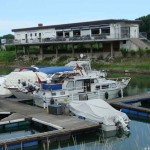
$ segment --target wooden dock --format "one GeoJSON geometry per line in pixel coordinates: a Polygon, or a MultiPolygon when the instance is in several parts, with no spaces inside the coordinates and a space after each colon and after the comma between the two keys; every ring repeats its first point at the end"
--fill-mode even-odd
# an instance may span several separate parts
{"type": "MultiPolygon", "coordinates": [[[[31,119],[31,118],[37,121],[38,120],[45,124],[49,125],[57,129],[57,130],[36,134],[24,137],[20,137],[16,139],[1,140],[0,142],[0,146],[7,147],[7,145],[21,143],[34,140],[43,141],[53,141],[69,139],[72,135],[84,133],[84,132],[95,131],[100,127],[98,124],[94,124],[94,123],[79,119],[75,117],[66,115],[53,115],[48,113],[47,110],[34,106],[29,105],[15,101],[11,99],[1,99],[0,102],[0,114],[11,114],[6,117],[5,118],[0,120],[0,124],[13,121],[15,120],[24,119],[31,119]]],[[[128,96],[128,97],[112,99],[113,100],[107,100],[108,103],[114,107],[117,108],[121,109],[122,108],[126,108],[130,110],[135,110],[140,112],[144,112],[148,113],[148,117],[150,117],[150,109],[139,107],[133,106],[124,102],[132,101],[136,101],[144,99],[150,99],[150,94],[139,94],[141,95],[128,96]]]]}
{"type": "Polygon", "coordinates": [[[48,113],[47,110],[42,109],[44,108],[35,107],[37,106],[32,106],[18,102],[9,100],[10,99],[1,99],[0,102],[0,112],[2,112],[1,114],[8,112],[13,113],[7,117],[3,118],[5,119],[0,120],[0,124],[7,123],[5,122],[10,122],[14,120],[25,119],[32,118],[36,120],[40,121],[45,124],[49,125],[56,128],[58,130],[46,132],[28,136],[26,137],[21,137],[16,139],[11,139],[0,141],[0,146],[2,146],[12,144],[20,142],[24,142],[32,140],[46,140],[47,142],[47,139],[51,141],[54,140],[60,140],[68,138],[68,139],[73,135],[86,132],[93,131],[97,131],[100,126],[97,124],[80,119],[77,118],[72,116],[66,115],[53,115],[48,113]]]}
{"type": "Polygon", "coordinates": [[[125,108],[130,110],[134,110],[138,112],[143,112],[147,113],[147,117],[150,117],[150,109],[148,108],[146,108],[134,106],[130,104],[127,103],[129,102],[133,102],[145,100],[150,100],[150,94],[146,93],[145,94],[141,94],[137,95],[129,96],[122,98],[118,98],[106,101],[109,103],[109,104],[116,108],[120,108],[118,109],[125,108]]]}

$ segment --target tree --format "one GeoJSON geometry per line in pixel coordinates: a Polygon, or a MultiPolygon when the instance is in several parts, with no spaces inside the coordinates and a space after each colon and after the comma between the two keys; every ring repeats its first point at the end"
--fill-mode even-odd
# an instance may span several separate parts
{"type": "Polygon", "coordinates": [[[146,32],[147,34],[147,38],[150,39],[150,13],[149,15],[140,17],[141,18],[134,19],[137,20],[141,20],[142,22],[140,24],[139,28],[140,32],[146,32]]]}
{"type": "Polygon", "coordinates": [[[10,34],[6,34],[8,35],[3,35],[3,37],[1,38],[8,39],[14,39],[14,35],[10,34]]]}

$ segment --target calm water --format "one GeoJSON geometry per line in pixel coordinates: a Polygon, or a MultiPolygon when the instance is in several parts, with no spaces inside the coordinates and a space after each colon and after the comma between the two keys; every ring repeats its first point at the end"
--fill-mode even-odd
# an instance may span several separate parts
{"type": "MultiPolygon", "coordinates": [[[[142,120],[134,118],[131,118],[130,127],[131,134],[128,136],[123,135],[119,135],[114,137],[106,138],[102,138],[97,134],[91,134],[79,136],[75,138],[68,141],[63,142],[59,143],[55,143],[49,147],[49,150],[53,149],[64,150],[113,150],[150,150],[150,122],[147,120],[142,120]]],[[[131,80],[124,92],[124,96],[131,95],[140,94],[145,92],[150,91],[150,76],[148,75],[134,75],[136,74],[129,75],[119,74],[121,75],[112,74],[108,74],[109,77],[115,77],[130,76],[131,80]]],[[[43,149],[42,145],[39,145],[38,150],[43,150],[43,149]]],[[[5,70],[0,74],[4,74],[8,73],[9,71],[8,72],[5,70]]]]}
{"type": "Polygon", "coordinates": [[[36,122],[30,121],[23,121],[23,122],[8,124],[4,126],[2,124],[0,127],[0,140],[3,140],[13,138],[21,137],[35,134],[45,132],[55,130],[53,129],[48,127],[48,126],[40,124],[36,122]]]}

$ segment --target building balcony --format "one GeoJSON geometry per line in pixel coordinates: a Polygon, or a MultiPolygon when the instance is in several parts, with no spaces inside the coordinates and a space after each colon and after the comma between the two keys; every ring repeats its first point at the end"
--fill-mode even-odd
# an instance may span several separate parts
{"type": "Polygon", "coordinates": [[[139,34],[139,37],[135,37],[129,34],[116,34],[112,35],[105,33],[106,34],[89,35],[80,36],[66,37],[59,36],[55,37],[41,38],[28,39],[24,39],[18,40],[19,39],[11,40],[6,40],[6,44],[11,45],[31,45],[42,44],[61,43],[77,43],[86,42],[103,41],[101,42],[106,41],[110,41],[123,40],[127,40],[131,38],[141,38],[141,37],[146,39],[147,38],[146,34],[142,32],[142,33],[139,34]]]}

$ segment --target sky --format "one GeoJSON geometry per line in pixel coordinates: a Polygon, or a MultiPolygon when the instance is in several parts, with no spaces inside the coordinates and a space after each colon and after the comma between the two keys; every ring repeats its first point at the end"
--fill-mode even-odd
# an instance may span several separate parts
{"type": "Polygon", "coordinates": [[[123,19],[134,20],[137,18],[150,14],[150,0],[94,0],[0,0],[0,36],[2,36],[8,34],[13,34],[12,29],[35,27],[40,23],[44,25],[51,25],[69,23],[89,21],[99,20],[116,19],[123,19]]]}

